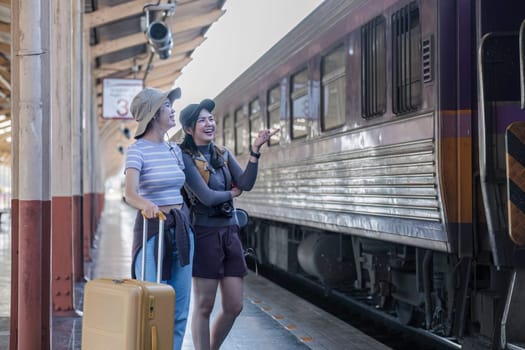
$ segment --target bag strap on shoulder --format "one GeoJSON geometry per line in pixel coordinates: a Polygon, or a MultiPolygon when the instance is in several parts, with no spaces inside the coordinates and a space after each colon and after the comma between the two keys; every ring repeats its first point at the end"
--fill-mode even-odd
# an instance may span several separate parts
{"type": "MultiPolygon", "coordinates": [[[[210,174],[208,162],[204,156],[200,152],[196,154],[187,149],[182,152],[188,153],[187,154],[191,155],[194,162],[198,171],[207,185],[209,182],[210,174]]],[[[228,153],[225,148],[221,148],[216,145],[214,145],[216,152],[223,157],[226,166],[228,166],[228,153]]]]}

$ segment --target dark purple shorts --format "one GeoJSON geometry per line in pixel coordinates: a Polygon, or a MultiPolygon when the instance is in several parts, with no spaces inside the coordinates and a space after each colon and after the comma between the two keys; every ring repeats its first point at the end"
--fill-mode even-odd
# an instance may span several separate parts
{"type": "Polygon", "coordinates": [[[193,276],[202,278],[219,279],[226,277],[241,277],[245,276],[247,272],[247,268],[243,252],[242,244],[239,237],[239,227],[235,225],[224,227],[218,227],[195,226],[195,245],[193,265],[193,276]]]}

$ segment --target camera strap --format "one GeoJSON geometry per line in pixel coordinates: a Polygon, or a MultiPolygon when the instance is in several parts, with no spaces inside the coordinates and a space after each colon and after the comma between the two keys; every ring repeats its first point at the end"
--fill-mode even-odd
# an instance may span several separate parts
{"type": "MultiPolygon", "coordinates": [[[[187,149],[186,149],[182,151],[191,156],[194,163],[198,171],[205,183],[209,186],[209,183],[211,174],[215,174],[218,169],[214,169],[201,151],[193,152],[187,149]]],[[[228,160],[228,155],[226,150],[221,149],[217,146],[213,145],[218,155],[224,159],[224,167],[219,168],[222,172],[224,183],[224,190],[228,191],[231,184],[231,171],[229,176],[224,169],[225,165],[229,171],[228,160]]],[[[187,201],[189,207],[196,208],[202,212],[211,210],[200,203],[200,202],[197,198],[185,184],[183,188],[183,195],[187,201]]]]}
{"type": "MultiPolygon", "coordinates": [[[[215,172],[215,169],[211,166],[206,158],[200,151],[196,154],[188,150],[182,151],[191,155],[195,165],[199,173],[204,180],[206,184],[210,184],[209,183],[210,174],[215,172]]],[[[228,159],[226,151],[221,149],[217,146],[213,145],[215,152],[223,158],[225,167],[228,166],[228,159]]],[[[223,174],[225,177],[225,187],[227,180],[225,174],[223,174]]],[[[227,190],[227,188],[224,189],[227,190]]]]}

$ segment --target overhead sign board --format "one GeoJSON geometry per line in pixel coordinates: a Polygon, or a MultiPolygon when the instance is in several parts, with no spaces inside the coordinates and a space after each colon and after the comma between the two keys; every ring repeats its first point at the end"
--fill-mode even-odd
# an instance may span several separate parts
{"type": "Polygon", "coordinates": [[[108,79],[103,79],[103,110],[102,117],[109,119],[131,119],[133,118],[130,112],[130,107],[132,99],[143,89],[143,81],[140,79],[108,79]]]}

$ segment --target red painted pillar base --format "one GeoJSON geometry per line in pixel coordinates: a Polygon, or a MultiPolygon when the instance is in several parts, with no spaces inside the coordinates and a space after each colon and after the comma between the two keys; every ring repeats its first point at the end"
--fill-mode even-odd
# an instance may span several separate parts
{"type": "Polygon", "coordinates": [[[91,254],[91,250],[93,229],[92,227],[93,207],[92,194],[84,194],[83,199],[83,251],[84,261],[88,262],[92,261],[91,254]]]}
{"type": "Polygon", "coordinates": [[[105,193],[98,193],[96,194],[97,198],[97,223],[96,227],[98,227],[104,207],[105,201],[105,193]]]}
{"type": "Polygon", "coordinates": [[[51,206],[52,220],[52,249],[53,253],[52,260],[52,310],[54,316],[77,316],[75,309],[74,301],[73,240],[74,235],[73,228],[73,197],[53,197],[51,206]]]}
{"type": "Polygon", "coordinates": [[[9,350],[18,350],[18,345],[17,341],[18,339],[18,260],[19,256],[18,249],[18,232],[19,210],[18,200],[15,199],[11,201],[11,290],[10,313],[10,337],[9,350]]]}
{"type": "Polygon", "coordinates": [[[79,282],[83,280],[84,276],[83,244],[82,241],[83,234],[82,231],[82,197],[78,195],[74,195],[72,204],[73,208],[72,210],[73,240],[73,251],[74,277],[74,281],[79,282]]]}
{"type": "Polygon", "coordinates": [[[14,254],[17,258],[18,264],[16,284],[17,292],[17,307],[16,311],[17,327],[11,334],[16,333],[16,350],[50,349],[50,267],[50,202],[38,200],[19,200],[17,204],[16,215],[18,219],[14,222],[13,226],[18,234],[18,254],[14,254]]]}

